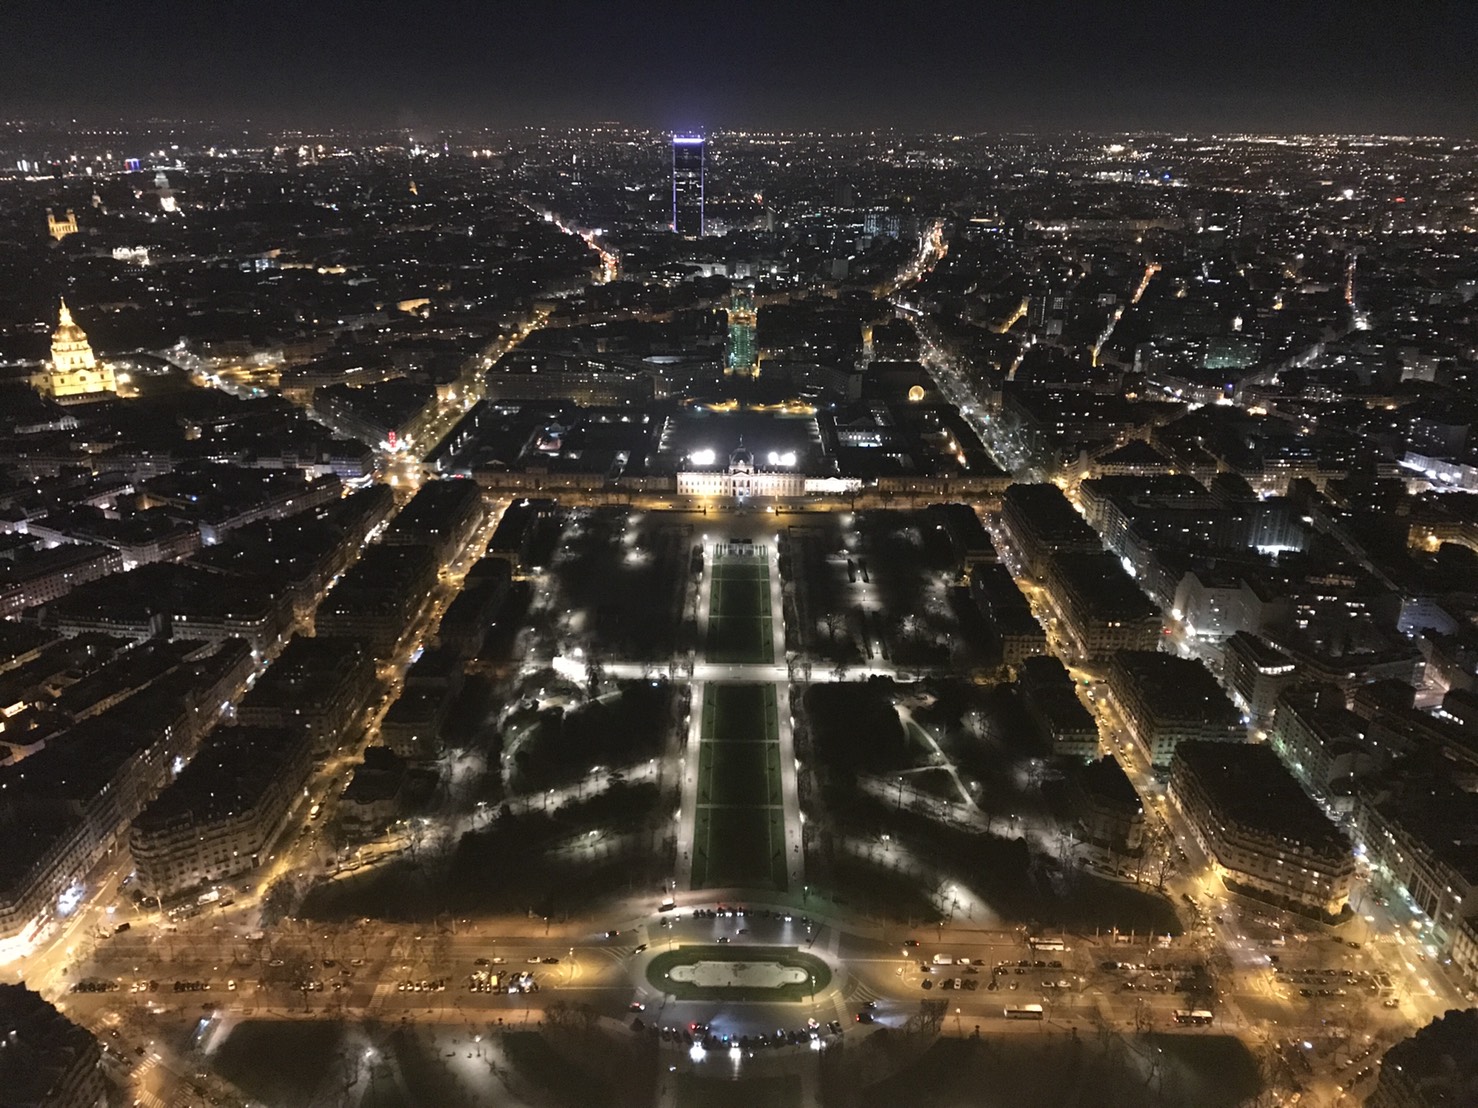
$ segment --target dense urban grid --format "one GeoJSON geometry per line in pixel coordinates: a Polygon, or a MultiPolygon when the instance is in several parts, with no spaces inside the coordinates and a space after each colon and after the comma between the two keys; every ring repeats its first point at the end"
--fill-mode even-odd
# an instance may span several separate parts
{"type": "Polygon", "coordinates": [[[1452,1105],[1478,1102],[1478,143],[1365,136],[664,133],[620,128],[291,134],[161,122],[104,129],[11,123],[0,137],[0,1009],[0,1103],[58,1105],[1007,1105],[1452,1105]]]}

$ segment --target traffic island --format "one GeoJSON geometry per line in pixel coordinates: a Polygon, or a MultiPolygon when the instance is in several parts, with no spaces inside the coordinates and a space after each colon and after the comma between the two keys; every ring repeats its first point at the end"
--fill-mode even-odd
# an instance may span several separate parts
{"type": "Polygon", "coordinates": [[[790,947],[734,947],[723,945],[693,945],[659,953],[649,963],[645,972],[651,986],[679,1000],[771,1002],[803,1002],[829,986],[833,975],[829,966],[820,958],[790,947]]]}

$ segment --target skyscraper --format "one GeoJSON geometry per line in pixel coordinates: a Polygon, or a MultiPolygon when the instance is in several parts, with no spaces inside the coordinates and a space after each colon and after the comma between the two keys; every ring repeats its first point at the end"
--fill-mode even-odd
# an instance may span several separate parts
{"type": "Polygon", "coordinates": [[[688,236],[702,236],[704,229],[704,174],[705,140],[702,135],[674,135],[672,139],[673,213],[672,227],[676,233],[688,236]]]}

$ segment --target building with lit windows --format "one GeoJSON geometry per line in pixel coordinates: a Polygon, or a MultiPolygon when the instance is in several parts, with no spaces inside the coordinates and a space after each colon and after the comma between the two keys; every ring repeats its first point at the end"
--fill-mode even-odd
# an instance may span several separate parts
{"type": "MultiPolygon", "coordinates": [[[[803,473],[787,469],[763,470],[756,468],[753,453],[741,445],[730,455],[727,467],[720,470],[691,470],[677,472],[677,491],[679,495],[692,496],[746,498],[753,497],[799,497],[807,493],[807,479],[803,473]]],[[[712,451],[696,456],[691,460],[700,464],[712,451]]],[[[784,466],[786,461],[781,457],[774,464],[784,466]]]]}
{"type": "Polygon", "coordinates": [[[1151,603],[1113,555],[1100,551],[1092,553],[1064,553],[1049,558],[1043,577],[1044,585],[1062,619],[1061,628],[1068,641],[1086,658],[1103,658],[1117,650],[1154,651],[1163,633],[1163,621],[1158,609],[1151,603]]]}
{"type": "Polygon", "coordinates": [[[1020,555],[1026,570],[1034,576],[1042,577],[1052,556],[1067,553],[1095,553],[1104,549],[1099,536],[1074,509],[1062,490],[1051,484],[1018,484],[1007,487],[1002,498],[1001,526],[1020,555]]]}
{"type": "Polygon", "coordinates": [[[101,1050],[98,1042],[90,1032],[63,1016],[52,1003],[23,984],[0,984],[0,1104],[41,1108],[90,1108],[107,1103],[107,1088],[100,1065],[101,1050]]]}
{"type": "Polygon", "coordinates": [[[1212,674],[1202,662],[1156,651],[1128,650],[1114,654],[1108,672],[1108,687],[1132,737],[1153,766],[1169,766],[1176,748],[1185,741],[1208,741],[1238,744],[1246,740],[1246,731],[1239,715],[1212,674]]]}
{"type": "Polygon", "coordinates": [[[1255,721],[1264,720],[1274,712],[1279,696],[1297,679],[1297,667],[1292,660],[1266,640],[1244,631],[1236,631],[1226,639],[1223,650],[1223,672],[1226,686],[1236,704],[1255,721]]]}
{"type": "Polygon", "coordinates": [[[141,887],[150,895],[166,898],[256,869],[276,841],[312,770],[312,741],[306,730],[294,728],[227,727],[218,730],[177,778],[133,821],[129,844],[141,887]]]}
{"type": "Polygon", "coordinates": [[[1356,872],[1351,844],[1307,795],[1268,745],[1189,741],[1177,745],[1171,765],[1168,793],[1221,878],[1235,891],[1297,911],[1336,916],[1345,904],[1356,872]]]}
{"type": "Polygon", "coordinates": [[[1079,700],[1072,678],[1060,661],[1051,655],[1044,654],[1024,658],[1017,667],[1017,687],[1025,707],[1048,742],[1054,756],[1087,760],[1096,757],[1099,741],[1096,718],[1079,700]]]}
{"type": "Polygon", "coordinates": [[[1335,686],[1303,684],[1287,689],[1278,700],[1268,728],[1268,741],[1310,793],[1324,799],[1327,809],[1349,813],[1355,804],[1349,786],[1352,779],[1380,768],[1386,761],[1378,747],[1366,740],[1364,721],[1346,708],[1342,691],[1335,686]]]}
{"type": "Polygon", "coordinates": [[[1473,1092],[1478,1086],[1478,1054],[1472,1047],[1478,1039],[1478,1009],[1451,1009],[1408,1038],[1396,1044],[1382,1056],[1377,1083],[1365,1103],[1366,1108],[1455,1108],[1459,1105],[1473,1103],[1473,1092]]]}
{"type": "Polygon", "coordinates": [[[1478,794],[1467,792],[1453,781],[1451,764],[1445,759],[1429,752],[1396,762],[1381,774],[1367,776],[1358,787],[1354,815],[1355,828],[1371,866],[1382,882],[1399,889],[1403,899],[1424,922],[1419,936],[1453,963],[1469,982],[1478,982],[1478,794]]]}
{"type": "Polygon", "coordinates": [[[700,237],[704,234],[705,140],[701,135],[681,134],[672,137],[672,229],[678,234],[690,237],[700,237]]]}
{"type": "Polygon", "coordinates": [[[237,719],[243,724],[261,727],[304,729],[316,755],[332,751],[346,736],[373,694],[376,676],[373,657],[366,645],[355,639],[324,636],[294,636],[237,708],[237,719]]]}

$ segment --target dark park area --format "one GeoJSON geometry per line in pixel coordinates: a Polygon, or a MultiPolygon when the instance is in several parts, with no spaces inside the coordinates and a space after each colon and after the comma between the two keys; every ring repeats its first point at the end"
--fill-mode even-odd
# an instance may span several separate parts
{"type": "Polygon", "coordinates": [[[946,528],[931,512],[881,509],[814,517],[787,529],[782,546],[782,573],[787,583],[789,647],[819,661],[843,664],[877,661],[924,672],[991,667],[990,638],[967,597],[959,595],[964,566],[946,528]]]}
{"type": "Polygon", "coordinates": [[[630,1072],[634,1066],[646,1070],[643,1043],[592,1042],[592,1034],[575,1013],[552,1013],[543,1030],[515,1030],[494,1025],[424,1027],[372,1022],[247,1020],[235,1025],[212,1057],[213,1068],[257,1102],[277,1108],[305,1108],[348,1103],[371,1108],[417,1108],[429,1105],[477,1104],[516,1108],[614,1108],[635,1103],[636,1090],[647,1091],[649,1080],[630,1072]]]}
{"type": "Polygon", "coordinates": [[[569,511],[567,522],[549,568],[552,593],[548,603],[564,649],[578,648],[595,661],[670,662],[676,653],[692,648],[691,576],[687,571],[693,533],[691,517],[681,513],[641,512],[618,507],[569,511]]]}
{"type": "Polygon", "coordinates": [[[1079,931],[1112,930],[1181,934],[1182,927],[1172,904],[1165,897],[1097,876],[1035,848],[1026,837],[1007,837],[936,820],[907,807],[901,808],[876,797],[837,786],[827,790],[826,804],[833,832],[873,841],[885,831],[901,849],[962,881],[1003,918],[1036,927],[1079,931]]]}
{"type": "Polygon", "coordinates": [[[864,1103],[882,1108],[1017,1108],[1022,1105],[1091,1105],[1096,1108],[1234,1108],[1256,1095],[1262,1085],[1255,1060],[1238,1039],[1216,1035],[1077,1036],[1047,1027],[1033,1035],[973,1037],[971,1022],[945,1014],[941,1027],[948,1033],[908,1062],[908,1056],[925,1045],[917,1037],[883,1031],[869,1038],[866,1051],[847,1049],[830,1052],[823,1060],[823,1083],[836,1103],[864,1103]],[[881,1081],[869,1082],[870,1075],[895,1068],[900,1060],[906,1063],[881,1081]]]}
{"type": "Polygon", "coordinates": [[[677,803],[674,790],[663,794],[654,783],[617,783],[591,796],[547,811],[500,809],[491,822],[453,842],[445,838],[432,839],[393,862],[315,885],[308,893],[299,913],[306,918],[341,921],[362,918],[411,921],[429,919],[446,912],[535,912],[542,915],[566,915],[603,896],[651,886],[670,873],[673,846],[671,812],[677,803]]]}
{"type": "MultiPolygon", "coordinates": [[[[668,681],[622,681],[615,692],[567,707],[561,704],[516,709],[504,724],[504,745],[509,760],[507,776],[510,792],[526,793],[573,784],[587,777],[595,766],[615,769],[661,756],[672,732],[677,692],[668,681]]],[[[573,700],[582,694],[577,690],[571,690],[573,700]]]]}

